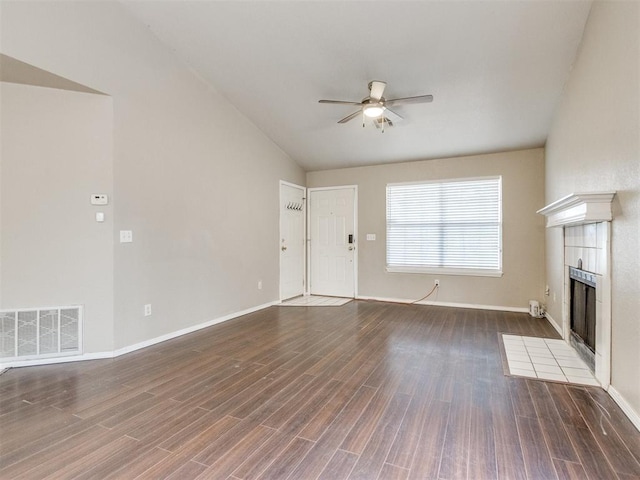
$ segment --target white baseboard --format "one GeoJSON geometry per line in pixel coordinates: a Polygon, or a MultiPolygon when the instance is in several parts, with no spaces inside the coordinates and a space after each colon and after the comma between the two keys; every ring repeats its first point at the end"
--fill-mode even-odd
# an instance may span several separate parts
{"type": "Polygon", "coordinates": [[[408,304],[412,303],[413,300],[385,297],[361,296],[357,296],[356,299],[359,300],[367,300],[384,302],[393,303],[397,303],[408,304]]]}
{"type": "Polygon", "coordinates": [[[4,369],[31,366],[46,365],[90,360],[112,358],[114,357],[114,352],[106,351],[108,352],[98,352],[83,354],[69,356],[45,358],[37,359],[12,361],[0,364],[0,370],[4,369]]]}
{"type": "MultiPolygon", "coordinates": [[[[460,308],[475,309],[498,311],[504,311],[522,313],[528,313],[528,307],[517,307],[499,306],[475,304],[444,302],[422,300],[424,301],[415,302],[416,305],[425,305],[460,308]]],[[[410,304],[414,302],[414,300],[406,299],[383,297],[362,296],[358,296],[357,299],[378,301],[396,303],[410,304]]]]}
{"type": "Polygon", "coordinates": [[[420,301],[415,304],[438,306],[449,307],[462,308],[499,311],[503,311],[521,313],[528,313],[529,311],[528,307],[521,307],[499,306],[490,305],[474,304],[458,303],[448,302],[426,301],[420,301]]]}
{"type": "Polygon", "coordinates": [[[558,324],[548,313],[549,312],[545,312],[545,317],[558,333],[562,338],[563,336],[563,332],[561,328],[558,324]]]}
{"type": "Polygon", "coordinates": [[[636,412],[634,410],[622,396],[614,387],[610,385],[607,390],[607,391],[611,397],[618,405],[625,414],[634,425],[636,429],[640,432],[640,415],[636,412]]]}
{"type": "Polygon", "coordinates": [[[208,321],[200,324],[189,327],[154,338],[115,350],[113,356],[116,357],[125,354],[175,338],[187,334],[242,316],[248,314],[270,307],[279,303],[279,301],[274,301],[268,303],[253,307],[208,321]]]}
{"type": "Polygon", "coordinates": [[[8,362],[0,365],[0,372],[4,369],[19,367],[43,365],[101,359],[113,358],[184,335],[248,314],[270,307],[279,303],[278,301],[274,301],[268,303],[249,308],[242,311],[236,312],[196,325],[173,332],[151,339],[121,348],[113,351],[89,353],[71,356],[28,360],[20,360],[8,362]]]}

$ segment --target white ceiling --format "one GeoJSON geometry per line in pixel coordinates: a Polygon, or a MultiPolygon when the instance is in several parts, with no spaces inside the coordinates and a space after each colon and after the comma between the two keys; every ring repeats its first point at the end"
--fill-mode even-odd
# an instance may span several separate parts
{"type": "Polygon", "coordinates": [[[565,81],[568,77],[591,5],[589,1],[413,1],[150,1],[123,0],[128,9],[307,171],[445,157],[543,146],[565,81]],[[359,118],[341,126],[335,122],[358,108],[346,106],[318,104],[318,99],[360,100],[368,94],[367,83],[373,79],[387,81],[386,98],[432,94],[435,102],[393,108],[406,119],[383,134],[370,124],[364,130],[359,118]]]}

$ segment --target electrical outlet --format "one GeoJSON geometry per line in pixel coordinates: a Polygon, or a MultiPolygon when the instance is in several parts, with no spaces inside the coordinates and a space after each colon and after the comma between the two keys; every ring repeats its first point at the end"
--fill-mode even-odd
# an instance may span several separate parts
{"type": "Polygon", "coordinates": [[[258,289],[261,290],[262,290],[263,284],[262,285],[262,280],[259,280],[257,286],[258,289]]]}
{"type": "Polygon", "coordinates": [[[91,204],[94,205],[107,205],[108,203],[108,195],[104,194],[91,194],[91,204]]]}
{"type": "Polygon", "coordinates": [[[121,230],[120,233],[120,243],[129,243],[133,242],[133,235],[131,230],[121,230]]]}
{"type": "Polygon", "coordinates": [[[144,307],[144,316],[150,316],[152,313],[151,304],[145,304],[144,307]]]}
{"type": "Polygon", "coordinates": [[[545,291],[545,296],[549,296],[550,294],[550,287],[547,285],[546,284],[545,291]]]}
{"type": "Polygon", "coordinates": [[[440,285],[440,283],[439,279],[435,279],[434,281],[434,285],[437,287],[441,286],[440,285]]]}

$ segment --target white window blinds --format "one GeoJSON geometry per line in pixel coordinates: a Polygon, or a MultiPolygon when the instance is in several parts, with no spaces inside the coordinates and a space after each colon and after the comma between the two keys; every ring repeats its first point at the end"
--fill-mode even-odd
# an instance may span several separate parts
{"type": "Polygon", "coordinates": [[[432,271],[456,274],[485,275],[501,275],[501,177],[462,179],[421,183],[387,184],[387,270],[403,272],[427,272],[432,271]]]}

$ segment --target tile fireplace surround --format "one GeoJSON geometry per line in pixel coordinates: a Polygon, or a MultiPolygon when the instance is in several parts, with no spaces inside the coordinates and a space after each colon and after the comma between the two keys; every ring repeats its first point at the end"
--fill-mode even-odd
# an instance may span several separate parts
{"type": "Polygon", "coordinates": [[[547,217],[547,227],[564,227],[564,284],[562,330],[562,337],[566,342],[570,337],[570,290],[569,267],[579,268],[596,274],[596,321],[595,376],[605,390],[609,387],[611,372],[611,226],[612,214],[611,205],[615,192],[572,194],[557,201],[538,211],[547,217]]]}
{"type": "Polygon", "coordinates": [[[564,228],[564,284],[563,307],[563,338],[568,340],[570,332],[570,290],[569,267],[577,267],[581,259],[582,269],[596,274],[596,329],[595,376],[604,388],[608,387],[610,380],[611,310],[610,247],[610,221],[602,222],[564,228]]]}

